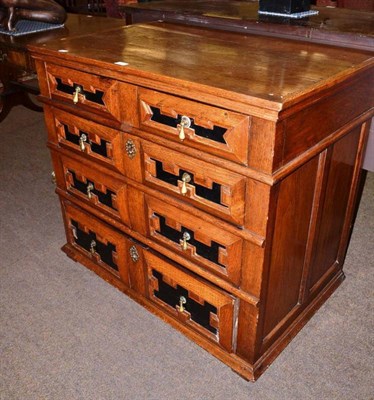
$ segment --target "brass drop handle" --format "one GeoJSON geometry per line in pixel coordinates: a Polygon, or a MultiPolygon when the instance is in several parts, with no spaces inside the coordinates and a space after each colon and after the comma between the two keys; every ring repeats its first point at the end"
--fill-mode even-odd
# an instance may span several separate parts
{"type": "Polygon", "coordinates": [[[96,250],[96,246],[97,244],[95,240],[92,240],[90,244],[90,253],[93,254],[94,254],[96,250]]]}
{"type": "Polygon", "coordinates": [[[54,185],[56,185],[56,175],[54,171],[52,171],[51,174],[51,180],[54,185]]]}
{"type": "Polygon", "coordinates": [[[80,149],[83,153],[85,151],[85,147],[87,140],[88,139],[86,134],[82,133],[84,134],[81,134],[79,138],[79,143],[80,149]]]}
{"type": "Polygon", "coordinates": [[[191,122],[190,118],[186,116],[182,116],[181,119],[181,121],[179,125],[179,139],[182,141],[186,138],[184,128],[190,128],[191,124],[191,122]]]}
{"type": "Polygon", "coordinates": [[[177,308],[179,312],[184,312],[185,310],[184,304],[188,303],[187,302],[186,298],[184,296],[180,296],[179,301],[179,305],[177,305],[177,308]]]}
{"type": "Polygon", "coordinates": [[[73,236],[76,240],[78,239],[77,230],[75,226],[72,226],[71,228],[73,236]]]}
{"type": "Polygon", "coordinates": [[[88,184],[86,189],[88,198],[91,199],[92,197],[92,192],[94,189],[94,185],[91,183],[88,184]]]}
{"type": "Polygon", "coordinates": [[[82,88],[80,86],[76,86],[73,96],[73,103],[76,104],[78,103],[79,99],[79,95],[82,91],[82,88]]]}
{"type": "Polygon", "coordinates": [[[188,243],[187,243],[191,238],[190,234],[188,232],[184,232],[181,240],[180,241],[181,247],[183,251],[186,251],[188,247],[188,243]]]}
{"type": "Polygon", "coordinates": [[[187,182],[188,184],[191,180],[191,176],[187,173],[185,171],[182,176],[182,186],[180,190],[180,192],[183,196],[187,194],[187,182]]]}

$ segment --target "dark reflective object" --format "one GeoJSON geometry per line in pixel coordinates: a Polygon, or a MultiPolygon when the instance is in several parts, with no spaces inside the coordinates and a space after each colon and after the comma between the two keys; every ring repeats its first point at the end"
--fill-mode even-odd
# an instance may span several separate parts
{"type": "Polygon", "coordinates": [[[277,13],[286,14],[291,14],[296,13],[305,12],[310,10],[310,0],[259,0],[259,10],[261,11],[277,13]]]}
{"type": "Polygon", "coordinates": [[[6,29],[10,31],[14,30],[17,21],[21,19],[28,20],[34,20],[43,22],[60,24],[65,22],[67,16],[66,12],[62,6],[52,0],[0,0],[0,24],[6,29]]]}

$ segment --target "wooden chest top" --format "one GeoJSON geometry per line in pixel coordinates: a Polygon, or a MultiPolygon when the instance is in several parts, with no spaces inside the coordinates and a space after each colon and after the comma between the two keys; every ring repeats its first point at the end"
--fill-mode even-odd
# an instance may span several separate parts
{"type": "Polygon", "coordinates": [[[34,45],[28,47],[34,52],[49,56],[57,57],[81,69],[95,66],[96,71],[103,67],[106,76],[138,83],[147,80],[147,86],[162,89],[162,85],[173,85],[187,97],[192,97],[191,91],[208,94],[262,107],[274,111],[284,109],[320,91],[346,79],[358,72],[372,68],[374,64],[373,53],[282,39],[207,30],[202,28],[181,26],[164,23],[151,23],[130,26],[109,31],[65,40],[49,42],[38,47],[34,45]]]}

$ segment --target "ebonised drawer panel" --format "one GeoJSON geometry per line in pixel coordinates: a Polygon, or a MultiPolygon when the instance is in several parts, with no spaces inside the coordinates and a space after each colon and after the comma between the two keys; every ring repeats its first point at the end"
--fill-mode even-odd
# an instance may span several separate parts
{"type": "Polygon", "coordinates": [[[138,89],[140,127],[165,136],[170,139],[183,142],[187,146],[191,146],[223,157],[241,164],[248,165],[248,140],[251,117],[245,115],[193,101],[142,88],[138,89]]]}
{"type": "MultiPolygon", "coordinates": [[[[81,109],[95,113],[103,113],[107,117],[120,122],[125,125],[132,126],[137,126],[138,117],[136,108],[132,105],[136,104],[137,87],[129,84],[117,81],[111,79],[65,67],[59,67],[53,64],[46,64],[46,72],[49,85],[49,97],[52,99],[62,101],[76,106],[76,112],[81,109]]],[[[95,114],[91,115],[95,118],[95,114]]]]}
{"type": "Polygon", "coordinates": [[[111,176],[98,171],[92,164],[81,163],[80,161],[55,153],[54,162],[54,166],[56,177],[56,181],[60,188],[77,198],[86,202],[95,207],[99,211],[103,212],[109,216],[118,220],[128,226],[130,226],[127,189],[127,185],[122,181],[111,176]]]}
{"type": "Polygon", "coordinates": [[[124,141],[127,154],[124,158],[125,173],[128,177],[146,185],[168,193],[203,210],[241,227],[244,223],[246,184],[246,178],[240,175],[158,145],[124,133],[124,141]]]}
{"type": "Polygon", "coordinates": [[[236,301],[234,297],[176,267],[169,262],[148,251],[144,251],[144,255],[148,284],[148,293],[150,299],[168,313],[171,314],[180,321],[195,330],[217,343],[228,351],[232,351],[233,341],[234,313],[234,308],[236,301]]]}
{"type": "Polygon", "coordinates": [[[232,282],[239,286],[241,273],[241,261],[244,241],[241,237],[237,236],[199,218],[179,209],[151,196],[145,195],[144,200],[145,204],[144,225],[147,231],[143,233],[153,240],[167,247],[180,254],[185,258],[200,265],[223,278],[232,282]]]}
{"type": "Polygon", "coordinates": [[[63,207],[67,239],[68,243],[76,250],[102,268],[119,278],[128,286],[130,285],[128,268],[129,262],[129,257],[127,249],[129,247],[128,238],[113,228],[81,210],[69,202],[63,202],[63,207]]]}
{"type": "Polygon", "coordinates": [[[71,114],[54,107],[45,106],[45,116],[46,122],[49,128],[48,132],[50,142],[62,148],[66,149],[103,165],[119,172],[124,173],[124,168],[123,159],[124,155],[123,148],[123,134],[119,131],[110,128],[71,114]]]}

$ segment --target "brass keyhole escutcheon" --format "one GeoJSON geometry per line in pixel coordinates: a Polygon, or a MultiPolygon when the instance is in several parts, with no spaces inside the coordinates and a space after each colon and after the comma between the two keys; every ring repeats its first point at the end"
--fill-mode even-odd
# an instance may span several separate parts
{"type": "Polygon", "coordinates": [[[126,152],[129,158],[132,159],[136,156],[136,152],[137,152],[135,144],[132,139],[128,139],[126,142],[125,146],[126,152]]]}
{"type": "Polygon", "coordinates": [[[94,189],[94,185],[91,183],[90,182],[87,186],[87,190],[86,188],[88,198],[91,199],[92,197],[92,192],[94,189]]]}
{"type": "Polygon", "coordinates": [[[187,173],[185,172],[182,176],[182,186],[180,192],[182,195],[186,195],[187,193],[187,185],[185,185],[191,181],[191,176],[187,173]]]}
{"type": "Polygon", "coordinates": [[[82,88],[80,86],[76,86],[73,96],[73,103],[76,104],[79,102],[79,95],[82,91],[82,88]]]}
{"type": "Polygon", "coordinates": [[[96,250],[96,245],[97,245],[95,241],[96,240],[92,240],[90,244],[90,253],[93,255],[94,254],[96,250]]]}
{"type": "Polygon", "coordinates": [[[190,234],[188,232],[184,232],[181,240],[180,241],[181,247],[183,251],[186,251],[188,247],[188,243],[187,243],[191,238],[190,234]]]}
{"type": "Polygon", "coordinates": [[[133,246],[135,245],[131,246],[129,250],[130,256],[132,260],[134,263],[138,261],[139,259],[139,254],[135,246],[133,246]]]}
{"type": "Polygon", "coordinates": [[[184,296],[180,296],[179,301],[179,305],[177,305],[177,308],[179,312],[183,312],[185,311],[185,307],[184,306],[187,302],[186,298],[184,296]]]}
{"type": "Polygon", "coordinates": [[[181,119],[181,121],[178,127],[179,129],[179,139],[182,141],[186,138],[184,129],[186,128],[190,128],[191,124],[191,122],[190,118],[186,116],[182,116],[181,119]]]}
{"type": "Polygon", "coordinates": [[[85,135],[84,133],[80,135],[79,142],[80,149],[83,153],[85,150],[87,140],[88,139],[86,133],[85,135]]]}

